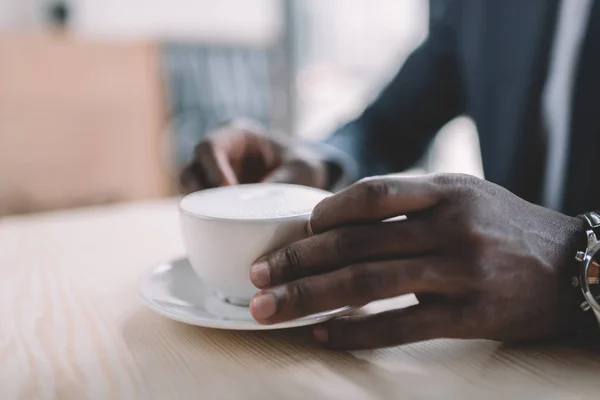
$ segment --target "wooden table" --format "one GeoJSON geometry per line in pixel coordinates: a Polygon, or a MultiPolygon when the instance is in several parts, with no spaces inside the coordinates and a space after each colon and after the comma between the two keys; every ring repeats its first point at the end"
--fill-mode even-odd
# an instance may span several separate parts
{"type": "Polygon", "coordinates": [[[183,255],[174,201],[165,201],[4,219],[0,221],[0,399],[261,399],[369,399],[373,398],[514,399],[600,399],[600,354],[597,350],[549,346],[510,347],[483,341],[436,341],[383,350],[352,353],[334,353],[315,346],[304,330],[261,333],[233,332],[198,328],[171,321],[148,311],[139,299],[136,290],[139,276],[154,264],[183,255]]]}

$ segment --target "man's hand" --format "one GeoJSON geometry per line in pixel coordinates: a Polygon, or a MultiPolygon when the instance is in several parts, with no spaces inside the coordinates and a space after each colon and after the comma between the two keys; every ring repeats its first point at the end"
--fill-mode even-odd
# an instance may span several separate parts
{"type": "Polygon", "coordinates": [[[315,337],[332,348],[345,349],[376,348],[436,338],[480,338],[510,342],[555,336],[575,329],[574,319],[577,311],[577,294],[569,279],[575,271],[572,257],[579,238],[583,238],[583,221],[526,202],[504,189],[489,182],[465,175],[436,175],[414,178],[373,178],[365,180],[325,200],[314,210],[309,226],[312,236],[262,258],[251,269],[251,280],[263,291],[252,300],[251,310],[256,320],[264,324],[271,324],[349,305],[361,305],[377,300],[415,293],[420,304],[411,308],[387,312],[372,316],[342,318],[315,329],[315,337]],[[407,220],[383,221],[406,214],[407,220]]]}
{"type": "Polygon", "coordinates": [[[181,175],[181,187],[183,192],[188,193],[199,190],[216,187],[246,183],[271,182],[292,183],[321,188],[325,188],[328,183],[327,169],[324,161],[310,151],[288,145],[271,137],[257,127],[246,124],[236,123],[224,127],[212,133],[196,147],[193,161],[184,170],[181,175]]]}

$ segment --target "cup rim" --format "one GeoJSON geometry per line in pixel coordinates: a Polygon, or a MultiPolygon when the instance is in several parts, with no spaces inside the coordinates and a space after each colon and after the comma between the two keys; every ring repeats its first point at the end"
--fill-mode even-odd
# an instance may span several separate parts
{"type": "MultiPolygon", "coordinates": [[[[181,197],[178,202],[178,208],[181,214],[196,218],[205,220],[224,221],[254,223],[272,223],[286,221],[301,220],[309,218],[312,214],[312,210],[304,213],[276,217],[260,218],[246,218],[230,217],[212,216],[190,211],[183,208],[182,203],[184,199],[196,193],[203,192],[208,190],[219,189],[217,188],[212,188],[199,191],[193,192],[181,197]]],[[[303,186],[301,185],[278,183],[268,183],[270,184],[290,186],[303,186]]],[[[331,195],[332,193],[323,189],[311,188],[310,189],[321,191],[331,195]]],[[[236,186],[258,185],[256,184],[242,184],[236,186]]]]}

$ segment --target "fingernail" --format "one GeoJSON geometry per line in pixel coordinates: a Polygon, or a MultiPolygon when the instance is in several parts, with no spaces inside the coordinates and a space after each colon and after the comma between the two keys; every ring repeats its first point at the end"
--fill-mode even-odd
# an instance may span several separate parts
{"type": "Polygon", "coordinates": [[[255,286],[259,288],[268,287],[271,282],[270,274],[270,270],[267,262],[263,260],[259,260],[251,267],[250,272],[250,277],[251,281],[255,286]]]}
{"type": "Polygon", "coordinates": [[[328,330],[327,328],[320,326],[318,327],[317,327],[313,330],[313,334],[316,340],[322,343],[326,343],[327,342],[329,337],[328,330]]]}
{"type": "Polygon", "coordinates": [[[276,300],[275,296],[271,293],[262,293],[253,298],[251,305],[251,312],[255,319],[260,320],[265,320],[273,316],[276,312],[276,300]]]}
{"type": "Polygon", "coordinates": [[[309,222],[307,225],[307,231],[309,236],[314,236],[314,231],[313,233],[312,227],[310,221],[309,222]]]}

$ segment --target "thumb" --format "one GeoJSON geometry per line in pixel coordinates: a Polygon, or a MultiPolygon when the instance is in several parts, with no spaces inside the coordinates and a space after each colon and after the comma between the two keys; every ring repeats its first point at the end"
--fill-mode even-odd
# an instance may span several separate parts
{"type": "Polygon", "coordinates": [[[263,179],[263,182],[272,183],[296,183],[297,180],[301,178],[301,174],[299,172],[297,167],[293,165],[288,164],[284,164],[271,172],[263,179]]]}
{"type": "Polygon", "coordinates": [[[196,147],[193,168],[197,180],[203,183],[204,188],[210,188],[223,186],[234,185],[238,183],[238,178],[229,160],[227,153],[219,145],[207,140],[202,142],[196,147]]]}
{"type": "Polygon", "coordinates": [[[327,179],[325,169],[316,165],[312,165],[302,160],[295,159],[286,162],[274,170],[263,179],[263,182],[274,183],[288,183],[320,188],[325,188],[327,179]]]}

